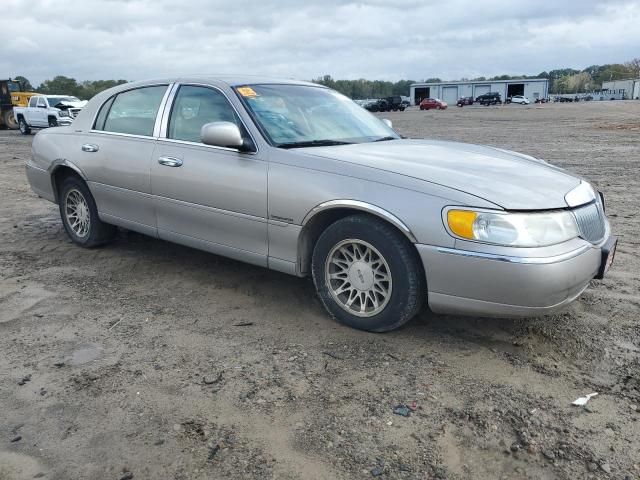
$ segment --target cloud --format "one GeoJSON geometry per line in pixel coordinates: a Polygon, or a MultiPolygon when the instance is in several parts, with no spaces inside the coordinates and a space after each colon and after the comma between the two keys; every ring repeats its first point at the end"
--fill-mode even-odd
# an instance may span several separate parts
{"type": "Polygon", "coordinates": [[[581,0],[558,2],[522,1],[444,1],[374,0],[366,3],[335,0],[285,0],[259,4],[246,0],[191,0],[185,3],[166,0],[35,0],[25,9],[21,0],[4,0],[3,7],[13,17],[0,31],[0,44],[4,46],[0,61],[0,76],[24,75],[35,84],[60,73],[80,80],[117,78],[136,79],[191,73],[251,73],[305,79],[330,73],[334,78],[411,79],[438,77],[450,79],[501,74],[531,74],[566,66],[582,68],[592,64],[620,62],[637,56],[640,43],[640,2],[581,0]]]}

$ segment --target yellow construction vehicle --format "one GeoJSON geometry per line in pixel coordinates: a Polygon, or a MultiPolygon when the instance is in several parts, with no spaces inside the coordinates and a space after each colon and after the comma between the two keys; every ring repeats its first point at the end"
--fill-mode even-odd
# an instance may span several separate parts
{"type": "Polygon", "coordinates": [[[0,80],[0,127],[5,127],[11,129],[17,129],[18,125],[13,114],[13,106],[27,106],[29,100],[36,92],[25,92],[22,84],[15,80],[10,79],[0,80]]]}

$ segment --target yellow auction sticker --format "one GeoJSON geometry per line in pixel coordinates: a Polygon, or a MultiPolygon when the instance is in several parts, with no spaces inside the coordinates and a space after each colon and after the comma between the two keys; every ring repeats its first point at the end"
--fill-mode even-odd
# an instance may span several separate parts
{"type": "Polygon", "coordinates": [[[250,87],[238,87],[237,90],[243,97],[254,97],[258,96],[256,92],[250,87]]]}

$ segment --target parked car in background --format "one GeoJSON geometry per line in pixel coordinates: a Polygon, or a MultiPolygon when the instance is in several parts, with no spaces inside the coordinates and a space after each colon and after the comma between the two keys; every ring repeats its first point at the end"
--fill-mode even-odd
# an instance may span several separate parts
{"type": "Polygon", "coordinates": [[[502,104],[501,94],[497,92],[489,92],[479,96],[475,100],[476,102],[486,106],[491,105],[502,104]]]}
{"type": "Polygon", "coordinates": [[[388,110],[388,103],[386,99],[378,99],[376,100],[371,102],[367,104],[364,108],[369,111],[372,112],[384,112],[388,110]]]}
{"type": "MultiPolygon", "coordinates": [[[[426,302],[434,312],[488,316],[539,316],[556,310],[575,300],[594,278],[603,278],[613,259],[616,243],[605,214],[604,198],[585,180],[528,155],[491,147],[435,140],[402,139],[391,127],[334,90],[312,83],[241,76],[208,77],[200,76],[152,80],[117,86],[93,97],[71,126],[42,130],[35,136],[25,172],[32,189],[40,196],[58,204],[62,223],[72,242],[83,247],[94,247],[114,239],[116,226],[301,277],[312,276],[319,298],[331,317],[352,327],[375,332],[394,330],[410,320],[426,302]]],[[[278,329],[276,314],[268,319],[278,329]]]]}
{"type": "Polygon", "coordinates": [[[462,107],[466,105],[473,105],[474,101],[475,100],[471,97],[462,97],[458,99],[457,104],[458,107],[462,107]]]}
{"type": "Polygon", "coordinates": [[[443,110],[447,108],[448,104],[445,102],[437,98],[427,98],[422,100],[419,105],[420,110],[425,110],[436,109],[443,110]]]}
{"type": "Polygon", "coordinates": [[[401,96],[391,96],[386,98],[387,106],[387,111],[404,111],[405,109],[405,104],[404,104],[401,96]]]}
{"type": "Polygon", "coordinates": [[[529,99],[526,97],[522,95],[515,95],[511,97],[510,96],[511,102],[509,103],[514,103],[518,104],[527,105],[531,103],[529,99]]]}
{"type": "Polygon", "coordinates": [[[14,107],[13,112],[21,133],[26,135],[31,133],[31,129],[36,128],[43,128],[70,125],[87,102],[88,101],[80,101],[77,97],[64,95],[34,95],[29,100],[28,107],[14,107]]]}

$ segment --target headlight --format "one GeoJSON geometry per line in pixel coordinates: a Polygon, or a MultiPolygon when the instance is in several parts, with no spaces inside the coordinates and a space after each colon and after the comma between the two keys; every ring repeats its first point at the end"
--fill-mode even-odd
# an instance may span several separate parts
{"type": "Polygon", "coordinates": [[[62,117],[68,117],[70,116],[68,111],[64,110],[60,110],[58,113],[59,116],[62,117]]]}
{"type": "Polygon", "coordinates": [[[452,209],[447,212],[447,221],[450,231],[455,235],[461,238],[485,243],[517,247],[539,247],[557,244],[577,237],[579,233],[575,218],[570,211],[559,211],[539,213],[517,213],[495,212],[452,209]]]}

